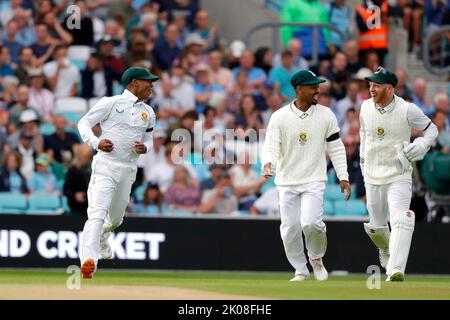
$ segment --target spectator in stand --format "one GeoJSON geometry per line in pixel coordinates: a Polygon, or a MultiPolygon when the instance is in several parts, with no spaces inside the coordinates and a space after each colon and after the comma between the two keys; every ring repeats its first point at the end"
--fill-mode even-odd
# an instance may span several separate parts
{"type": "Polygon", "coordinates": [[[152,12],[146,12],[141,15],[140,20],[140,25],[142,28],[144,32],[145,37],[152,42],[155,42],[160,36],[159,30],[158,29],[157,18],[158,18],[156,13],[152,12]]]}
{"type": "MultiPolygon", "coordinates": [[[[294,38],[292,38],[288,43],[287,49],[291,51],[294,57],[294,66],[300,70],[308,70],[309,68],[309,64],[307,60],[302,56],[302,43],[300,39],[294,38]]],[[[282,55],[278,54],[274,57],[273,67],[277,67],[281,66],[281,56],[282,55]]]]}
{"type": "Polygon", "coordinates": [[[366,52],[364,58],[364,67],[368,68],[369,69],[373,72],[375,72],[378,68],[380,65],[380,60],[379,56],[376,51],[372,50],[370,50],[366,52]]]}
{"type": "Polygon", "coordinates": [[[34,149],[32,145],[34,136],[26,131],[20,133],[19,142],[17,148],[13,149],[20,154],[21,158],[20,173],[24,176],[26,180],[30,179],[34,173],[35,169],[35,160],[37,157],[37,153],[34,149]]]}
{"type": "Polygon", "coordinates": [[[113,56],[122,56],[127,51],[124,36],[121,34],[119,24],[114,20],[110,19],[105,21],[104,26],[103,34],[97,42],[95,46],[98,52],[100,44],[103,38],[112,41],[113,47],[113,56]]]}
{"type": "Polygon", "coordinates": [[[202,194],[196,183],[192,181],[189,172],[187,168],[182,165],[177,165],[175,168],[172,182],[165,193],[165,202],[171,207],[175,210],[184,210],[194,212],[198,212],[199,206],[201,202],[201,198],[202,194]]]}
{"type": "Polygon", "coordinates": [[[345,0],[335,0],[325,5],[328,12],[329,18],[329,23],[334,26],[338,28],[343,34],[345,38],[342,39],[337,32],[330,31],[330,42],[329,46],[332,52],[338,49],[342,49],[346,40],[350,38],[351,26],[352,26],[351,19],[352,12],[350,6],[347,5],[345,0]]]}
{"type": "Polygon", "coordinates": [[[166,149],[164,145],[167,139],[167,133],[162,129],[157,127],[154,131],[153,136],[153,147],[150,151],[145,154],[140,156],[137,163],[138,167],[143,168],[144,177],[144,181],[148,182],[153,175],[154,177],[154,171],[156,166],[155,164],[161,163],[166,161],[165,158],[165,153],[166,149]]]}
{"type": "Polygon", "coordinates": [[[53,92],[45,88],[44,87],[44,75],[42,69],[30,69],[28,75],[30,84],[28,105],[37,111],[42,121],[46,123],[52,123],[54,115],[54,102],[55,98],[53,92]]]}
{"type": "MultiPolygon", "coordinates": [[[[4,3],[8,6],[5,8],[0,8],[2,9],[0,15],[0,25],[6,26],[9,21],[13,18],[15,14],[18,10],[22,10],[24,9],[22,6],[23,4],[21,0],[12,0],[10,1],[4,1],[4,3]]],[[[31,10],[27,10],[28,17],[30,18],[32,13],[31,10]]]]}
{"type": "Polygon", "coordinates": [[[43,68],[44,75],[45,75],[50,88],[54,93],[56,98],[76,96],[78,89],[78,83],[81,77],[78,69],[75,65],[71,63],[68,57],[68,50],[67,46],[62,45],[56,47],[53,54],[54,60],[45,64],[43,68]]]}
{"type": "Polygon", "coordinates": [[[14,71],[11,65],[11,57],[8,48],[2,45],[0,45],[0,78],[10,75],[14,75],[14,71]]]}
{"type": "Polygon", "coordinates": [[[81,81],[82,92],[81,96],[87,99],[95,97],[113,96],[113,80],[120,82],[121,78],[121,75],[117,74],[113,69],[108,66],[105,66],[103,61],[98,54],[94,54],[89,57],[86,65],[86,69],[82,71],[81,76],[81,81]]]}
{"type": "Polygon", "coordinates": [[[63,187],[63,193],[67,198],[71,213],[86,215],[88,206],[87,192],[91,174],[91,170],[90,166],[91,162],[91,150],[86,144],[80,144],[75,147],[74,150],[75,157],[74,158],[73,164],[67,171],[63,187]]]}
{"type": "Polygon", "coordinates": [[[57,193],[56,184],[57,181],[55,175],[51,171],[49,167],[50,163],[47,155],[42,153],[37,156],[35,163],[36,171],[32,177],[28,180],[27,185],[31,193],[39,192],[40,193],[57,193]]]}
{"type": "Polygon", "coordinates": [[[257,109],[253,96],[249,94],[243,96],[240,105],[239,112],[236,117],[235,124],[236,129],[242,129],[235,132],[241,139],[244,139],[250,135],[254,133],[258,134],[261,129],[263,129],[263,121],[257,109]]]}
{"type": "Polygon", "coordinates": [[[267,181],[264,177],[260,177],[256,172],[252,170],[252,165],[251,156],[248,152],[244,152],[246,153],[240,155],[244,158],[238,159],[240,164],[235,164],[230,170],[231,177],[234,190],[234,194],[239,198],[239,210],[249,210],[252,205],[257,198],[257,195],[260,191],[261,186],[267,181]]]}
{"type": "Polygon", "coordinates": [[[41,0],[36,3],[34,22],[35,21],[38,23],[43,22],[44,19],[47,14],[55,11],[55,9],[59,9],[60,8],[56,8],[54,3],[50,0],[41,0]]]}
{"type": "Polygon", "coordinates": [[[265,75],[269,75],[269,73],[273,67],[272,62],[274,58],[271,49],[267,47],[262,47],[258,49],[257,49],[255,53],[255,67],[262,69],[267,74],[265,75]]]}
{"type": "Polygon", "coordinates": [[[73,45],[79,45],[92,46],[94,43],[94,27],[92,18],[88,15],[86,1],[82,0],[77,0],[73,3],[77,6],[78,12],[78,19],[77,23],[80,27],[74,28],[73,16],[68,16],[64,21],[63,25],[67,33],[70,34],[73,40],[71,43],[73,45]]]}
{"type": "Polygon", "coordinates": [[[450,132],[450,114],[449,99],[447,94],[443,93],[438,93],[434,98],[434,104],[436,111],[440,111],[444,113],[446,115],[445,128],[446,131],[450,132]]]}
{"type": "Polygon", "coordinates": [[[20,84],[28,84],[29,76],[29,71],[36,68],[37,66],[37,60],[33,53],[32,49],[29,47],[22,47],[19,52],[18,59],[19,59],[19,63],[15,71],[15,74],[19,80],[20,84]]]}
{"type": "Polygon", "coordinates": [[[36,64],[40,66],[47,62],[49,62],[52,58],[53,53],[56,46],[59,42],[58,40],[50,36],[48,26],[44,23],[37,23],[34,28],[36,35],[36,41],[30,46],[33,52],[37,59],[36,64]]]}
{"type": "Polygon", "coordinates": [[[403,13],[403,28],[407,31],[408,35],[408,51],[418,54],[421,52],[422,26],[422,22],[424,11],[424,0],[399,0],[398,3],[402,9],[403,13]]]}
{"type": "Polygon", "coordinates": [[[23,46],[18,42],[16,40],[16,36],[18,29],[18,25],[16,21],[12,20],[10,20],[7,25],[6,31],[7,31],[3,36],[1,42],[3,46],[8,48],[10,53],[11,58],[11,62],[16,65],[19,63],[19,54],[20,50],[23,46]]]}
{"type": "Polygon", "coordinates": [[[32,27],[34,23],[30,17],[30,11],[22,8],[15,9],[15,11],[13,20],[17,22],[18,28],[15,40],[23,46],[30,46],[36,40],[36,36],[32,27]]]}
{"type": "Polygon", "coordinates": [[[325,75],[325,77],[331,80],[332,81],[334,80],[337,73],[345,73],[346,77],[347,75],[347,59],[346,55],[342,52],[336,52],[336,53],[332,59],[331,67],[325,75]]]}
{"type": "Polygon", "coordinates": [[[434,113],[435,109],[435,108],[432,104],[426,97],[427,85],[426,80],[420,77],[419,77],[414,80],[413,85],[412,92],[413,90],[412,97],[412,102],[416,105],[429,117],[434,113]]]}
{"type": "Polygon", "coordinates": [[[199,9],[198,0],[172,0],[174,1],[157,0],[157,2],[161,4],[161,9],[168,12],[169,16],[168,17],[170,21],[175,14],[182,14],[186,17],[187,21],[187,25],[189,29],[195,28],[194,20],[196,13],[199,9]]]}
{"type": "Polygon", "coordinates": [[[432,119],[432,121],[436,126],[438,128],[439,134],[436,141],[436,145],[432,147],[432,149],[437,150],[441,152],[449,154],[450,152],[450,131],[446,130],[446,128],[448,125],[448,121],[447,114],[442,111],[438,110],[433,114],[432,119]]]}
{"type": "Polygon", "coordinates": [[[369,87],[368,82],[364,80],[366,76],[367,77],[373,75],[373,73],[370,69],[366,68],[362,68],[355,74],[356,75],[352,78],[355,79],[359,84],[358,96],[362,99],[365,100],[369,98],[370,96],[369,87]]]}
{"type": "Polygon", "coordinates": [[[5,75],[2,79],[0,76],[1,82],[1,86],[0,88],[3,87],[3,91],[4,92],[0,91],[0,95],[2,98],[1,105],[1,109],[2,109],[6,110],[12,107],[16,102],[16,96],[17,90],[19,83],[19,81],[17,77],[10,75],[6,76],[5,75]]]}
{"type": "Polygon", "coordinates": [[[337,102],[336,108],[338,121],[339,121],[339,126],[342,126],[343,122],[346,117],[347,111],[351,109],[359,110],[363,101],[364,101],[358,94],[359,89],[359,85],[357,80],[350,80],[347,85],[347,93],[345,97],[337,102]]]}
{"type": "Polygon", "coordinates": [[[153,50],[153,54],[155,61],[156,67],[164,71],[168,71],[177,57],[180,55],[181,51],[177,44],[177,41],[180,35],[177,25],[173,24],[169,24],[165,29],[164,34],[156,42],[153,50]]]}
{"type": "Polygon", "coordinates": [[[122,58],[124,62],[126,68],[134,66],[140,65],[148,69],[152,66],[154,58],[151,53],[151,49],[153,48],[153,43],[149,42],[144,36],[141,32],[136,32],[135,36],[131,38],[131,45],[129,49],[122,58]]]}
{"type": "Polygon", "coordinates": [[[17,90],[17,100],[15,104],[10,108],[9,113],[10,130],[16,131],[17,128],[20,124],[20,117],[23,111],[28,110],[26,109],[31,109],[28,104],[29,98],[29,89],[27,85],[19,85],[18,89],[17,90]]]}
{"type": "Polygon", "coordinates": [[[209,24],[209,13],[205,10],[198,10],[195,15],[195,19],[194,21],[195,27],[192,32],[200,35],[205,41],[205,49],[208,53],[213,50],[219,50],[219,51],[223,50],[223,45],[219,31],[219,27],[217,23],[211,26],[209,24]]]}
{"type": "MultiPolygon", "coordinates": [[[[0,159],[3,159],[4,152],[9,150],[11,148],[5,143],[7,142],[8,134],[8,124],[9,118],[8,120],[9,115],[7,111],[0,108],[0,159]]],[[[1,101],[1,97],[0,95],[0,99],[1,101]]]]}
{"type": "Polygon", "coordinates": [[[261,114],[261,118],[263,119],[263,128],[267,128],[271,115],[276,111],[280,109],[283,105],[282,98],[276,93],[272,93],[267,99],[267,103],[269,108],[266,110],[261,114]]]}
{"type": "Polygon", "coordinates": [[[412,99],[413,93],[411,89],[407,84],[407,74],[406,70],[399,68],[397,68],[395,73],[396,73],[398,79],[398,83],[394,90],[394,93],[398,96],[403,98],[404,99],[412,99]]]}
{"type": "Polygon", "coordinates": [[[214,188],[206,189],[203,194],[201,203],[200,212],[205,213],[232,214],[238,210],[238,198],[234,193],[233,186],[231,180],[230,174],[226,171],[222,171],[219,176],[216,184],[214,188]]]}
{"type": "MultiPolygon", "coordinates": [[[[203,179],[200,183],[200,188],[203,192],[206,190],[214,189],[219,181],[222,174],[222,173],[226,172],[226,167],[222,164],[221,164],[214,163],[209,166],[210,176],[209,178],[203,179]]],[[[203,204],[203,199],[202,202],[203,204]]]]}
{"type": "Polygon", "coordinates": [[[144,192],[144,198],[142,203],[135,203],[133,206],[133,212],[139,215],[160,214],[164,213],[165,209],[163,205],[164,199],[163,195],[159,189],[157,184],[148,183],[147,187],[144,192]]]}
{"type": "Polygon", "coordinates": [[[186,111],[195,109],[195,95],[194,84],[191,78],[187,75],[185,70],[179,65],[173,65],[171,69],[170,77],[171,89],[172,96],[182,105],[183,113],[186,111]]]}
{"type": "Polygon", "coordinates": [[[78,136],[74,133],[66,130],[67,125],[67,121],[63,115],[54,117],[55,132],[48,136],[44,136],[44,149],[47,153],[51,153],[54,160],[59,163],[68,162],[72,161],[73,157],[73,150],[74,146],[80,143],[78,136]]]}
{"type": "Polygon", "coordinates": [[[356,197],[359,198],[365,196],[365,189],[363,177],[361,172],[360,163],[359,149],[359,145],[356,141],[350,140],[346,142],[344,138],[344,142],[346,153],[348,172],[352,187],[356,190],[356,197]]]}
{"type": "Polygon", "coordinates": [[[210,83],[209,66],[206,64],[198,64],[196,72],[196,79],[197,81],[194,88],[196,95],[196,111],[202,114],[208,104],[213,98],[216,93],[222,94],[226,92],[223,87],[216,83],[210,83]]]}
{"type": "Polygon", "coordinates": [[[237,114],[239,111],[239,106],[243,95],[248,94],[256,94],[257,91],[252,89],[248,80],[248,73],[242,70],[236,75],[236,79],[232,82],[234,83],[234,87],[228,97],[228,104],[227,109],[230,113],[237,114]]]}
{"type": "Polygon", "coordinates": [[[228,53],[226,59],[226,66],[231,70],[237,67],[239,67],[239,62],[240,58],[245,50],[246,50],[246,46],[245,43],[240,40],[235,40],[230,43],[228,50],[227,49],[228,53]]]}
{"type": "Polygon", "coordinates": [[[263,85],[260,90],[253,93],[253,96],[256,104],[256,108],[261,112],[266,110],[269,108],[267,100],[274,92],[274,82],[269,78],[264,81],[263,85]]]}
{"type": "Polygon", "coordinates": [[[209,53],[208,58],[209,69],[210,79],[211,83],[216,83],[220,85],[224,88],[227,93],[231,93],[233,89],[233,78],[230,69],[222,67],[222,55],[220,51],[214,50],[209,53]]]}
{"type": "Polygon", "coordinates": [[[295,92],[290,83],[290,79],[295,73],[299,71],[294,65],[294,56],[290,50],[284,50],[281,55],[282,65],[274,68],[270,71],[269,76],[270,80],[273,81],[275,91],[280,94],[284,101],[288,101],[293,100],[296,96],[295,92]]]}
{"type": "Polygon", "coordinates": [[[57,40],[56,44],[59,45],[71,45],[73,42],[73,37],[70,33],[66,31],[62,25],[53,12],[51,12],[46,14],[43,21],[48,27],[49,33],[51,37],[57,40]]]}
{"type": "Polygon", "coordinates": [[[16,151],[12,150],[5,154],[3,161],[3,165],[0,169],[0,192],[26,193],[28,193],[28,190],[25,178],[23,176],[20,172],[21,162],[21,158],[20,154],[16,151]]]}
{"type": "Polygon", "coordinates": [[[357,73],[363,66],[363,65],[360,60],[360,56],[358,44],[355,40],[349,40],[345,42],[344,47],[344,53],[346,54],[347,58],[347,71],[351,74],[353,75],[357,73]]]}
{"type": "Polygon", "coordinates": [[[233,78],[236,83],[238,73],[239,74],[242,70],[243,71],[247,72],[247,77],[250,88],[258,90],[261,86],[266,78],[265,72],[261,69],[254,66],[255,59],[253,53],[249,50],[245,50],[240,58],[240,66],[232,69],[233,78]]]}
{"type": "Polygon", "coordinates": [[[113,0],[109,7],[108,15],[109,16],[107,17],[115,20],[124,21],[124,22],[132,20],[136,12],[132,5],[133,0],[113,0]]]}
{"type": "Polygon", "coordinates": [[[118,74],[122,74],[125,70],[124,62],[122,58],[114,55],[115,46],[114,45],[114,40],[110,35],[106,35],[99,41],[98,46],[98,50],[99,56],[102,60],[105,66],[107,66],[114,70],[118,74]]]}
{"type": "Polygon", "coordinates": [[[158,107],[157,114],[158,121],[160,126],[165,129],[176,123],[179,118],[186,110],[183,109],[183,101],[176,98],[172,93],[172,85],[171,78],[167,76],[163,76],[154,89],[155,94],[153,99],[153,103],[158,107]]]}
{"type": "Polygon", "coordinates": [[[184,69],[187,70],[188,74],[194,76],[196,73],[196,69],[199,64],[207,64],[208,60],[208,57],[205,51],[206,41],[199,35],[195,33],[190,34],[186,40],[186,46],[180,54],[179,60],[184,69]]]}

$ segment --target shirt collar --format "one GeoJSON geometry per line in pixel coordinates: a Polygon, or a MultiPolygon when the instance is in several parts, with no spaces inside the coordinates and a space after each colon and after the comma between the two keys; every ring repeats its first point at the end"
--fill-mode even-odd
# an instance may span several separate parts
{"type": "Polygon", "coordinates": [[[304,119],[308,116],[311,116],[313,112],[314,108],[315,105],[313,105],[305,112],[304,112],[297,108],[295,104],[295,100],[293,100],[290,104],[289,106],[293,112],[299,116],[299,118],[304,119]]]}
{"type": "Polygon", "coordinates": [[[376,109],[382,114],[389,112],[390,112],[394,109],[395,105],[396,96],[394,94],[394,97],[392,101],[386,107],[382,108],[380,105],[376,104],[375,105],[376,109]]]}
{"type": "Polygon", "coordinates": [[[123,98],[124,96],[125,98],[133,101],[133,103],[137,103],[138,101],[138,97],[137,97],[132,93],[128,90],[126,88],[122,94],[123,98]]]}

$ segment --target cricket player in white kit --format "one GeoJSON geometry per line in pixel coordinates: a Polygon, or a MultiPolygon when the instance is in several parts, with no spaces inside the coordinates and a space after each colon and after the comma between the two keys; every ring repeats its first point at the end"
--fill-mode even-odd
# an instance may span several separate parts
{"type": "Polygon", "coordinates": [[[365,183],[368,209],[370,222],[364,224],[364,229],[372,241],[379,249],[380,264],[386,269],[387,281],[403,281],[415,223],[415,213],[409,209],[412,195],[412,169],[411,162],[421,160],[434,142],[438,134],[437,128],[419,107],[395,95],[393,90],[398,81],[396,76],[391,70],[379,67],[373,76],[364,78],[370,83],[370,91],[372,98],[363,102],[360,113],[360,146],[361,168],[365,183]],[[411,144],[411,127],[424,132],[423,137],[418,137],[411,144]],[[388,227],[388,212],[390,216],[391,232],[388,227]]]}
{"type": "Polygon", "coordinates": [[[326,227],[323,221],[323,212],[324,194],[327,178],[326,150],[327,150],[340,181],[341,192],[347,191],[346,200],[350,199],[351,189],[348,180],[346,154],[344,146],[339,136],[339,129],[336,118],[330,108],[317,104],[319,92],[319,83],[326,81],[317,77],[310,71],[302,70],[293,75],[290,81],[296,93],[296,100],[285,106],[272,114],[267,128],[262,157],[264,175],[267,179],[276,172],[275,181],[278,190],[281,220],[280,233],[288,260],[295,270],[295,276],[290,281],[303,281],[310,277],[303,245],[302,230],[305,235],[306,245],[310,262],[314,272],[315,279],[319,281],[327,280],[328,273],[323,264],[322,258],[325,254],[327,244],[326,227]]]}
{"type": "Polygon", "coordinates": [[[84,227],[81,255],[81,270],[83,278],[92,278],[97,266],[99,252],[103,259],[108,259],[112,257],[112,252],[108,242],[108,238],[113,230],[121,225],[125,211],[129,201],[132,184],[135,180],[137,169],[136,162],[140,154],[148,153],[153,145],[153,130],[155,123],[155,114],[152,108],[143,101],[149,98],[152,94],[153,82],[159,79],[144,68],[133,67],[126,70],[121,79],[125,89],[122,94],[111,97],[104,97],[79,121],[78,128],[84,142],[98,151],[93,160],[91,177],[88,189],[88,219],[84,227]],[[99,122],[102,130],[100,138],[95,136],[91,128],[99,122]]]}

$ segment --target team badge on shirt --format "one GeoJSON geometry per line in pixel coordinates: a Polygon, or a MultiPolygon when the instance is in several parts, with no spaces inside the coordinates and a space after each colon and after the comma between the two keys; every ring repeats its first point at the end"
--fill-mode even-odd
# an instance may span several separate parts
{"type": "Polygon", "coordinates": [[[385,129],[381,127],[378,127],[377,130],[378,139],[381,140],[383,140],[385,135],[385,129]]]}
{"type": "Polygon", "coordinates": [[[148,117],[148,114],[146,112],[142,112],[141,115],[141,117],[143,121],[147,121],[148,117]]]}
{"type": "Polygon", "coordinates": [[[302,146],[306,144],[307,140],[307,133],[305,132],[300,132],[299,137],[299,141],[302,146]]]}

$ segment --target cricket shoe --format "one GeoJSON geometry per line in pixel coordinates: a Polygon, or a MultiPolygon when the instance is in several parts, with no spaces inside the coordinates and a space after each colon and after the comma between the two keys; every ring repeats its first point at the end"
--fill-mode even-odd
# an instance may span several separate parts
{"type": "Polygon", "coordinates": [[[388,263],[390,255],[389,253],[389,249],[379,249],[379,258],[381,266],[382,266],[385,270],[388,263]]]}
{"type": "Polygon", "coordinates": [[[404,274],[400,271],[394,269],[392,273],[386,280],[386,281],[391,282],[403,282],[405,279],[404,274]]]}
{"type": "Polygon", "coordinates": [[[290,282],[299,282],[307,280],[309,277],[309,275],[300,274],[296,274],[291,280],[290,278],[290,282]]]}
{"type": "Polygon", "coordinates": [[[315,279],[318,281],[324,281],[328,279],[328,273],[324,266],[321,258],[317,258],[319,259],[310,259],[310,262],[313,268],[314,274],[315,279]]]}
{"type": "Polygon", "coordinates": [[[99,252],[101,257],[105,260],[108,260],[112,258],[113,256],[111,247],[108,240],[111,233],[109,232],[105,232],[107,233],[103,233],[100,237],[100,248],[99,252]]]}
{"type": "Polygon", "coordinates": [[[81,270],[82,278],[89,279],[93,278],[93,275],[95,271],[95,267],[96,268],[94,259],[91,258],[87,258],[83,263],[81,267],[81,270]]]}

